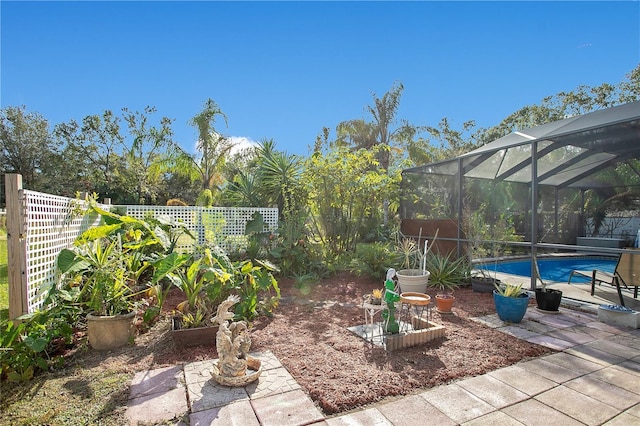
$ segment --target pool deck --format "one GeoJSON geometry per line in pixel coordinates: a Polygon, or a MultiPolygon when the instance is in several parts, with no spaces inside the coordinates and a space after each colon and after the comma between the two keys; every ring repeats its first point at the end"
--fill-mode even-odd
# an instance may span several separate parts
{"type": "MultiPolygon", "coordinates": [[[[579,283],[573,282],[569,284],[565,282],[546,282],[547,288],[561,290],[563,293],[563,305],[576,308],[589,312],[596,313],[599,305],[619,304],[619,298],[615,287],[611,285],[605,284],[597,285],[595,289],[594,296],[591,296],[591,282],[579,283]]],[[[501,273],[495,273],[495,276],[504,282],[515,284],[523,284],[523,288],[529,289],[531,282],[529,277],[526,277],[501,273]]],[[[633,298],[632,290],[622,288],[622,292],[626,307],[636,310],[640,310],[640,300],[633,298]]]]}

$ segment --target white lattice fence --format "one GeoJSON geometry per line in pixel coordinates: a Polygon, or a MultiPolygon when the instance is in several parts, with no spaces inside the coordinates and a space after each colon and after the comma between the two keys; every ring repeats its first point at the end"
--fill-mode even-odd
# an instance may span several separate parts
{"type": "MultiPolygon", "coordinates": [[[[9,316],[14,318],[42,307],[47,290],[57,283],[55,260],[61,250],[72,245],[77,236],[91,227],[99,224],[100,216],[88,217],[79,213],[83,211],[84,204],[76,199],[56,196],[23,189],[20,176],[7,174],[6,182],[7,208],[9,303],[9,316]]],[[[228,250],[246,247],[247,241],[245,234],[247,221],[253,220],[257,211],[261,214],[265,223],[264,231],[276,232],[278,221],[278,208],[213,208],[169,206],[117,206],[101,205],[105,210],[114,207],[125,208],[127,215],[143,219],[148,214],[169,216],[182,223],[197,236],[197,243],[214,242],[228,250]]],[[[189,238],[184,238],[177,249],[192,250],[194,242],[189,238]]]]}
{"type": "MultiPolygon", "coordinates": [[[[264,223],[263,232],[276,232],[278,225],[278,208],[257,208],[241,207],[237,208],[223,207],[171,206],[129,206],[116,206],[126,209],[126,214],[132,217],[143,219],[149,214],[170,217],[180,222],[195,235],[197,245],[207,242],[216,244],[228,252],[232,252],[247,246],[246,227],[247,223],[255,218],[255,213],[261,213],[264,223]]],[[[177,250],[191,249],[194,242],[184,238],[177,244],[177,250]]]]}
{"type": "Polygon", "coordinates": [[[24,235],[26,246],[26,286],[27,312],[31,312],[42,306],[46,291],[56,283],[56,273],[55,262],[59,252],[64,248],[71,246],[76,237],[86,230],[99,223],[99,216],[90,217],[79,215],[74,216],[73,211],[83,207],[84,203],[74,199],[25,190],[23,194],[24,235]]]}

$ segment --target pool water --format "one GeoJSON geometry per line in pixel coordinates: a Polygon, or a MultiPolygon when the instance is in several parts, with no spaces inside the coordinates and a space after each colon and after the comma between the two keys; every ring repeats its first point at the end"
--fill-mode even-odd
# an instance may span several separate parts
{"type": "MultiPolygon", "coordinates": [[[[543,281],[568,282],[571,271],[576,270],[583,270],[590,271],[595,269],[612,273],[614,272],[617,261],[616,259],[597,257],[578,257],[576,258],[567,257],[563,258],[538,258],[538,265],[541,277],[543,281]]],[[[483,265],[481,269],[528,277],[531,276],[531,260],[521,260],[519,261],[503,261],[496,263],[483,265]]],[[[588,278],[577,276],[572,277],[572,283],[589,282],[588,278]]]]}

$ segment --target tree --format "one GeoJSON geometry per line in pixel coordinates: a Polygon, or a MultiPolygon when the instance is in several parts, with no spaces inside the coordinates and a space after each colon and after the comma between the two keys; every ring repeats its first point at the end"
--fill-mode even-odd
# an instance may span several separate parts
{"type": "Polygon", "coordinates": [[[172,144],[171,138],[173,134],[171,127],[172,120],[166,117],[161,118],[159,126],[149,126],[148,115],[155,113],[156,109],[152,107],[145,107],[144,113],[132,112],[125,108],[123,110],[124,118],[128,125],[129,133],[133,138],[130,148],[125,153],[127,172],[131,174],[136,184],[136,202],[140,204],[153,203],[157,201],[163,169],[161,159],[163,154],[172,144]]]}
{"type": "Polygon", "coordinates": [[[216,116],[222,116],[227,124],[227,118],[219,107],[212,99],[208,99],[200,112],[192,118],[191,123],[198,129],[198,141],[196,147],[198,154],[189,154],[176,144],[173,144],[173,152],[165,163],[171,171],[188,176],[194,181],[200,181],[202,191],[207,189],[220,191],[224,178],[222,172],[226,159],[234,145],[231,140],[216,131],[214,125],[216,116]]]}
{"type": "Polygon", "coordinates": [[[325,153],[315,152],[307,161],[302,180],[307,184],[311,211],[312,230],[316,239],[322,242],[329,253],[336,255],[343,252],[355,250],[356,245],[363,237],[371,218],[377,218],[383,200],[397,198],[398,194],[399,172],[391,175],[379,167],[378,150],[383,148],[351,150],[346,147],[336,147],[325,153]]]}
{"type": "Polygon", "coordinates": [[[121,134],[120,119],[109,110],[105,110],[101,115],[93,115],[85,116],[80,124],[74,120],[56,125],[54,132],[56,138],[65,143],[63,155],[64,161],[68,161],[76,167],[77,176],[73,183],[79,191],[95,192],[104,197],[110,197],[115,202],[120,202],[132,190],[126,188],[126,182],[123,182],[122,169],[123,171],[122,153],[126,148],[124,136],[121,134]]]}
{"type": "Polygon", "coordinates": [[[10,106],[0,110],[0,140],[2,144],[0,151],[0,168],[3,173],[18,173],[22,175],[25,186],[30,189],[41,191],[47,188],[43,179],[42,171],[50,165],[50,161],[57,153],[58,146],[49,133],[47,120],[38,113],[32,112],[27,112],[25,106],[17,107],[10,106]]]}

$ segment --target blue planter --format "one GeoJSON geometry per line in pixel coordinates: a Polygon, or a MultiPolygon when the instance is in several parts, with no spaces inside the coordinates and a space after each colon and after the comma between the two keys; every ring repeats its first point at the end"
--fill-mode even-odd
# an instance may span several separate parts
{"type": "Polygon", "coordinates": [[[499,294],[498,292],[494,290],[493,295],[497,313],[500,320],[507,322],[518,323],[522,321],[529,303],[529,297],[527,293],[523,293],[520,297],[506,297],[499,294]]]}

